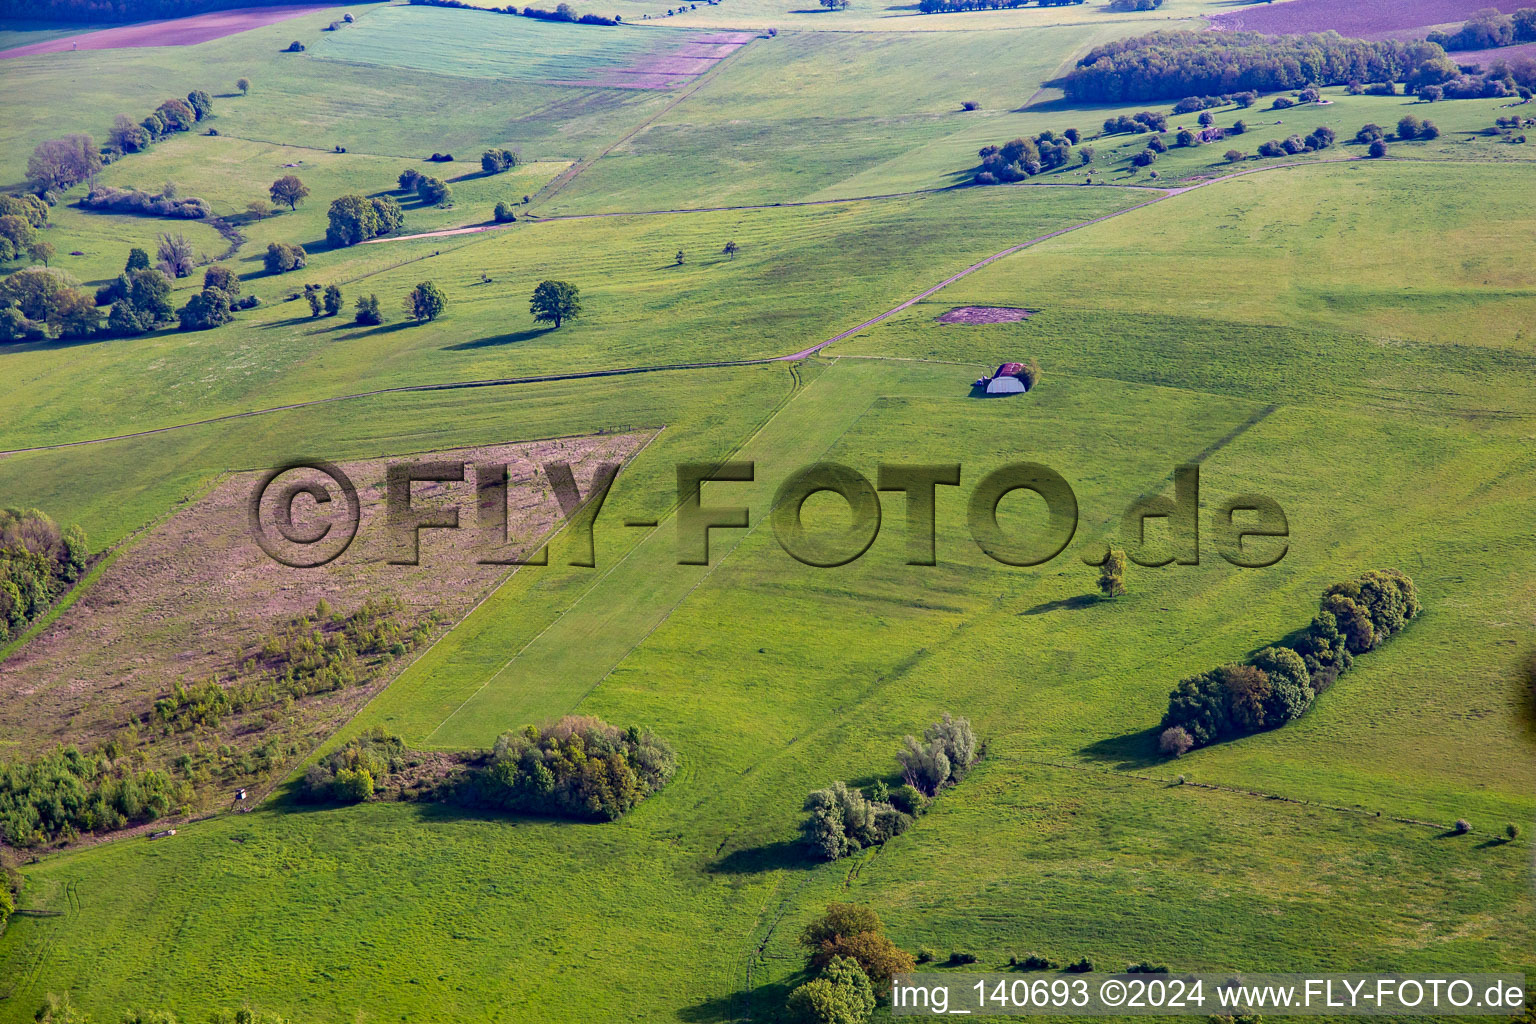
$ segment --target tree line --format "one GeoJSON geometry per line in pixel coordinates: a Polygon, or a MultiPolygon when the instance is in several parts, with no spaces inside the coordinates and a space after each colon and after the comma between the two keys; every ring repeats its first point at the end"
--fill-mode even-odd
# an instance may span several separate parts
{"type": "Polygon", "coordinates": [[[1245,662],[1228,664],[1181,681],[1170,695],[1159,738],[1159,751],[1173,757],[1212,743],[1277,728],[1299,716],[1351,666],[1355,657],[1377,648],[1419,614],[1421,607],[1414,582],[1398,570],[1367,571],[1358,578],[1330,586],[1322,596],[1319,613],[1291,643],[1265,647],[1245,662]]]}
{"type": "Polygon", "coordinates": [[[1385,82],[1412,80],[1434,84],[1455,77],[1459,71],[1436,43],[1350,40],[1333,33],[1275,36],[1249,32],[1206,32],[1168,31],[1095,46],[1067,75],[1048,84],[1060,87],[1074,102],[1122,102],[1172,100],[1193,95],[1228,94],[1240,91],[1271,92],[1354,81],[1385,82]]]}
{"type": "Polygon", "coordinates": [[[1426,40],[1437,44],[1448,51],[1482,50],[1536,41],[1536,8],[1519,8],[1511,14],[1503,14],[1495,8],[1489,8],[1477,12],[1454,32],[1430,32],[1426,40]]]}
{"type": "Polygon", "coordinates": [[[0,0],[0,18],[50,20],[96,23],[125,22],[177,18],[217,10],[288,3],[290,0],[0,0]]]}
{"type": "Polygon", "coordinates": [[[592,14],[578,15],[570,5],[562,2],[553,11],[526,6],[520,9],[514,5],[499,7],[481,7],[458,0],[408,0],[413,5],[472,10],[551,21],[565,22],[588,25],[613,26],[622,23],[622,15],[607,17],[592,14]]]}
{"type": "Polygon", "coordinates": [[[1010,9],[1028,6],[1032,2],[1041,7],[1057,7],[1083,4],[1087,0],[920,0],[918,7],[920,13],[928,14],[951,13],[973,11],[1010,9]]]}

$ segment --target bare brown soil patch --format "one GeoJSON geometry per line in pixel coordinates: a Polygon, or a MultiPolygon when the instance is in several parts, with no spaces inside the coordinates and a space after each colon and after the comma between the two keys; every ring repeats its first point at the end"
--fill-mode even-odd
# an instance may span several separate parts
{"type": "Polygon", "coordinates": [[[1018,322],[1027,319],[1033,312],[1024,308],[965,306],[953,308],[936,318],[937,322],[947,324],[981,325],[1018,322]]]}
{"type": "MultiPolygon", "coordinates": [[[[11,756],[35,754],[63,741],[92,749],[110,739],[165,766],[190,750],[231,746],[231,758],[281,739],[255,774],[281,778],[293,763],[392,679],[416,652],[361,670],[356,684],[248,711],[209,728],[168,735],[153,713],[153,705],[176,687],[214,680],[223,688],[246,686],[262,677],[262,643],[324,599],[338,613],[351,613],[370,599],[398,599],[405,627],[434,620],[431,636],[438,636],[505,580],[513,567],[483,564],[472,470],[465,482],[414,484],[412,508],[459,507],[460,530],[422,530],[418,566],[387,564],[399,552],[384,521],[385,459],[341,464],[357,490],[362,519],[354,542],[337,560],[317,568],[288,568],[265,555],[252,536],[247,506],[264,471],[236,472],[125,550],[59,619],[0,664],[0,750],[11,756]]],[[[389,459],[399,461],[503,462],[509,465],[508,531],[517,542],[495,557],[524,556],[562,520],[559,506],[541,464],[568,462],[584,496],[600,463],[629,460],[652,435],[641,433],[530,441],[389,459]]],[[[297,528],[315,527],[325,507],[301,496],[294,505],[297,528]]],[[[239,769],[220,775],[228,790],[241,777],[239,769]]]]}
{"type": "Polygon", "coordinates": [[[189,17],[120,26],[0,51],[0,59],[74,50],[99,50],[120,48],[192,45],[276,23],[309,13],[327,9],[328,5],[290,5],[286,6],[258,7],[212,12],[189,17]]]}

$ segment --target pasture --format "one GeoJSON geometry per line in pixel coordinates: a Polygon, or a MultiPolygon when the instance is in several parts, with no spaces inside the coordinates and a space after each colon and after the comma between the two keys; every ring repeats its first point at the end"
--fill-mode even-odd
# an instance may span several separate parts
{"type": "MultiPolygon", "coordinates": [[[[1242,147],[1328,125],[1341,145],[1291,159],[1222,161],[1226,143],[1170,149],[1149,172],[1129,165],[1147,136],[1097,136],[1104,118],[1170,104],[1070,106],[1039,84],[1093,43],[1205,19],[1226,4],[1169,0],[1157,12],[1115,13],[1102,3],[935,16],[867,0],[837,13],[774,0],[723,0],[672,16],[656,0],[613,0],[625,28],[574,26],[472,11],[359,4],[356,23],[323,33],[332,11],[185,46],[41,54],[0,61],[0,180],[20,182],[33,145],[201,87],[215,93],[214,135],[182,134],[105,167],[102,182],[203,196],[245,236],[227,265],[262,303],[212,331],[0,345],[0,504],[38,506],[115,557],[36,646],[0,659],[0,684],[21,701],[0,723],[0,757],[52,740],[97,741],[93,713],[150,702],[182,672],[213,665],[329,584],[274,565],[254,590],[220,558],[245,540],[232,525],[204,552],[186,527],[257,470],[300,456],[361,465],[456,448],[555,445],[628,457],[595,526],[595,569],[570,565],[571,537],[554,533],[548,565],[495,573],[437,561],[409,570],[373,563],[346,586],[401,595],[446,617],[428,645],[334,707],[299,702],[306,726],[284,773],[378,725],[424,752],[486,748],[504,732],[574,712],[655,730],[679,752],[678,776],[620,821],[588,825],[415,802],[301,807],[280,786],[248,812],[177,821],[172,839],[91,837],[19,867],[25,909],[0,932],[0,1021],[29,1021],[48,993],[65,993],[97,1022],[166,1009],[185,1022],[248,1004],[301,1024],[332,1020],[737,1022],[782,1020],[787,991],[807,978],[797,932],[834,898],[876,908],[898,946],[972,953],[983,971],[1031,953],[1113,969],[1144,960],[1183,970],[1531,971],[1536,763],[1517,679],[1536,616],[1529,507],[1536,490],[1532,149],[1484,133],[1508,100],[1426,102],[1325,90],[1329,105],[1215,110],[1218,126],[1249,120],[1242,147]],[[1286,727],[1164,759],[1155,741],[1170,689],[1182,678],[1247,656],[1305,627],[1330,583],[1389,565],[1415,578],[1426,610],[1286,727]],[[905,496],[883,491],[880,533],[862,557],[834,569],[805,566],[780,548],[771,515],[785,479],[821,460],[876,478],[879,464],[960,463],[961,486],[937,488],[935,566],[907,565],[905,496]],[[896,749],[944,711],[968,717],[988,746],[978,767],[902,836],[829,865],[798,842],[805,794],[838,779],[899,784],[896,749]],[[1072,540],[1053,561],[1017,568],[987,558],[969,532],[966,501],[984,475],[1019,460],[1050,465],[1071,483],[1080,510],[1072,540]],[[1189,462],[1201,466],[1200,564],[1129,568],[1124,597],[1099,599],[1086,554],[1128,544],[1120,514],[1189,462]],[[704,505],[748,507],[749,526],[711,530],[708,566],[679,562],[678,464],[752,460],[752,481],[707,483],[704,505]],[[1015,186],[967,187],[982,146],[1075,126],[1097,156],[1015,186]],[[1214,510],[1228,495],[1272,496],[1288,515],[1285,558],[1266,569],[1240,569],[1219,556],[1214,510]],[[517,202],[515,225],[333,249],[324,242],[329,202],[346,193],[399,198],[406,236],[486,224],[497,201],[517,202]],[[674,91],[593,85],[711,31],[776,29],[674,91]],[[1357,161],[1357,127],[1432,117],[1442,136],[1357,161]],[[557,329],[533,321],[528,293],[546,278],[580,285],[583,312],[557,329]],[[1027,396],[971,398],[970,382],[1011,360],[1037,360],[1044,376],[1027,396]],[[243,211],[285,172],[312,189],[299,208],[256,221],[243,211]],[[396,187],[411,166],[452,180],[453,206],[428,208],[396,187]],[[404,319],[401,297],[425,279],[444,290],[448,310],[428,323],[404,319]],[[1014,323],[940,323],[941,313],[962,305],[1029,309],[1014,323]],[[304,244],[305,269],[268,275],[260,258],[269,241],[304,244]],[[315,317],[298,294],[307,283],[341,288],[343,314],[315,317]],[[483,176],[477,158],[490,145],[519,150],[516,170],[483,176]],[[352,302],[378,296],[386,323],[354,324],[352,302]]],[[[94,287],[169,229],[212,257],[229,243],[208,224],[86,212],[76,185],[51,212],[54,264],[94,287]]],[[[846,506],[823,493],[804,504],[806,526],[830,536],[849,524],[846,506]]],[[[1040,503],[1020,492],[997,507],[1006,532],[1039,531],[1040,503]]],[[[546,495],[523,506],[538,533],[558,528],[546,495]]],[[[174,285],[177,306],[202,287],[202,267],[174,285]]],[[[456,560],[464,541],[437,536],[426,550],[456,560]]]]}

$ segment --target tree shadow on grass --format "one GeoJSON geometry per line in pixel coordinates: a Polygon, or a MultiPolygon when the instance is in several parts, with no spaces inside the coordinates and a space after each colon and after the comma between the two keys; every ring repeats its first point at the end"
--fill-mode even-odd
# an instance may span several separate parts
{"type": "Polygon", "coordinates": [[[700,1024],[711,1022],[753,1020],[777,1020],[779,1011],[784,1007],[793,985],[787,982],[776,982],[759,986],[749,991],[738,991],[680,1009],[677,1014],[682,1021],[700,1024]]]}
{"type": "Polygon", "coordinates": [[[1158,754],[1156,744],[1159,728],[1155,726],[1146,729],[1100,740],[1080,749],[1078,753],[1095,761],[1112,763],[1117,770],[1145,769],[1161,764],[1165,759],[1158,754]]]}
{"type": "Polygon", "coordinates": [[[444,351],[469,351],[483,348],[514,344],[535,339],[553,331],[553,327],[547,326],[462,342],[442,347],[444,351]]]}
{"type": "Polygon", "coordinates": [[[1094,594],[1082,594],[1069,598],[1056,600],[1043,603],[1030,608],[1019,614],[1026,616],[1033,616],[1060,610],[1076,610],[1092,606],[1101,602],[1101,596],[1094,594]]]}
{"type": "MultiPolygon", "coordinates": [[[[417,326],[418,322],[410,320],[402,320],[393,323],[368,327],[361,327],[349,334],[337,336],[336,341],[348,341],[366,337],[372,337],[387,334],[417,326]]],[[[346,326],[359,326],[354,323],[350,323],[346,326]]]]}
{"type": "Polygon", "coordinates": [[[811,857],[805,845],[797,840],[782,840],[760,846],[736,850],[707,864],[706,871],[711,874],[755,874],[777,870],[812,870],[820,864],[811,857]]]}

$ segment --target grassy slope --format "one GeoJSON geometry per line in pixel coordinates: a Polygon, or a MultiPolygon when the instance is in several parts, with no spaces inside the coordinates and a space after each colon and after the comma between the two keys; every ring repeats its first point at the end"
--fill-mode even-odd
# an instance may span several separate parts
{"type": "Polygon", "coordinates": [[[974,191],[926,199],[664,218],[645,217],[520,224],[502,232],[366,246],[317,256],[302,273],[246,282],[266,303],[223,331],[190,335],[168,330],[147,338],[72,346],[20,345],[0,357],[29,386],[0,398],[5,411],[4,448],[90,437],[378,387],[552,373],[570,370],[782,355],[813,344],[903,300],[932,282],[936,272],[951,273],[1020,240],[1126,205],[1131,194],[1104,190],[1038,190],[1029,194],[974,191]],[[360,290],[378,294],[391,322],[377,329],[356,328],[349,320],[311,319],[303,302],[281,302],[305,281],[340,282],[349,304],[360,290]],[[558,331],[539,329],[527,311],[526,297],[544,277],[578,282],[590,313],[558,331]],[[440,321],[412,327],[401,321],[400,298],[422,279],[433,279],[446,291],[451,308],[440,321]],[[97,379],[97,405],[76,409],[79,374],[97,379]],[[719,252],[733,238],[741,248],[733,259],[719,252]],[[688,254],[683,267],[671,265],[679,248],[688,254]]]}

